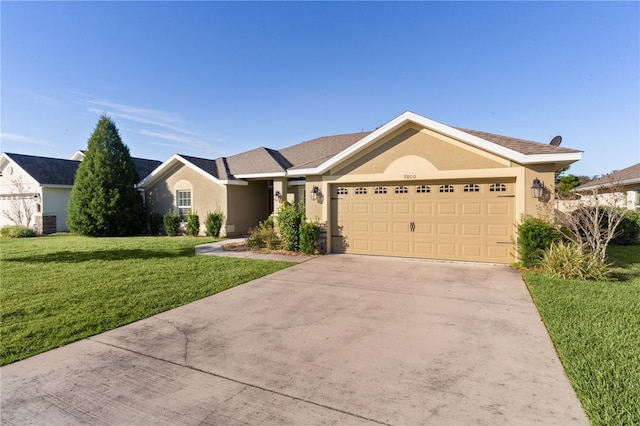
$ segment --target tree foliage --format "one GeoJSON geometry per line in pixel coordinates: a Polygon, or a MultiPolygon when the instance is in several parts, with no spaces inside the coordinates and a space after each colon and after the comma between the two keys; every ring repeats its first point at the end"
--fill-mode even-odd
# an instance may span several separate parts
{"type": "Polygon", "coordinates": [[[115,123],[104,114],[99,120],[93,133],[89,139],[85,155],[77,171],[69,203],[67,225],[72,232],[90,236],[128,236],[140,233],[144,225],[144,210],[142,198],[135,186],[139,179],[128,148],[122,141],[115,123]]]}

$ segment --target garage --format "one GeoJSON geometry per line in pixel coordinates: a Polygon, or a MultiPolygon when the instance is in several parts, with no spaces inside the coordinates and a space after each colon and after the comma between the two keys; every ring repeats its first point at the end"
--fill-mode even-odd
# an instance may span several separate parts
{"type": "Polygon", "coordinates": [[[342,253],[420,257],[438,259],[508,263],[513,261],[515,209],[515,181],[507,179],[492,180],[387,182],[336,184],[331,187],[331,246],[333,252],[342,253]]]}

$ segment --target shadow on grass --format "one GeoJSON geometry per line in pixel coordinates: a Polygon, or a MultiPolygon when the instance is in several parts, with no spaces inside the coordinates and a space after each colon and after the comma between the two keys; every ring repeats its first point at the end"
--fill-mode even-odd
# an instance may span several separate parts
{"type": "Polygon", "coordinates": [[[3,261],[7,262],[47,263],[76,263],[99,260],[106,261],[112,261],[138,259],[142,260],[149,259],[174,258],[187,257],[195,256],[195,250],[191,247],[188,247],[173,251],[169,250],[162,251],[156,250],[132,249],[121,249],[89,251],[78,252],[72,251],[62,251],[40,255],[23,257],[10,258],[3,261]]]}

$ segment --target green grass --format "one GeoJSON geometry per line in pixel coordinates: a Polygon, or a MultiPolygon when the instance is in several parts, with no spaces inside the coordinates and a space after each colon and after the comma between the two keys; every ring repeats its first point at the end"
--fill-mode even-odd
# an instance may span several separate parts
{"type": "Polygon", "coordinates": [[[194,255],[194,246],[214,240],[206,238],[135,237],[131,238],[92,238],[69,235],[59,235],[46,237],[17,239],[0,238],[0,365],[5,365],[104,331],[117,327],[202,298],[293,265],[293,263],[194,255]]]}
{"type": "Polygon", "coordinates": [[[614,275],[617,281],[603,282],[560,279],[530,271],[525,272],[524,276],[534,301],[545,323],[569,378],[590,420],[593,425],[625,425],[640,424],[640,246],[613,246],[608,250],[609,261],[614,262],[614,275]]]}

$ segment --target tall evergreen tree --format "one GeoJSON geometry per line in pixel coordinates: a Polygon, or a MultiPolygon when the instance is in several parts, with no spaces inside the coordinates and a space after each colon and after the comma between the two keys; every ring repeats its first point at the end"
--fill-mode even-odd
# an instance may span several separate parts
{"type": "Polygon", "coordinates": [[[68,207],[67,225],[72,232],[90,236],[124,236],[135,235],[141,231],[144,223],[144,210],[142,198],[134,185],[138,183],[139,178],[128,148],[122,141],[115,123],[104,114],[99,120],[95,129],[89,140],[85,155],[77,171],[68,207]]]}

